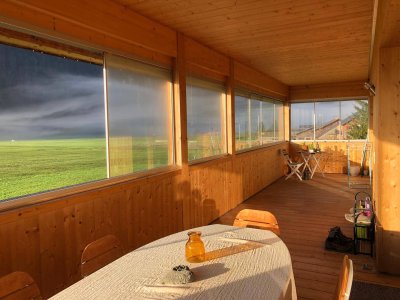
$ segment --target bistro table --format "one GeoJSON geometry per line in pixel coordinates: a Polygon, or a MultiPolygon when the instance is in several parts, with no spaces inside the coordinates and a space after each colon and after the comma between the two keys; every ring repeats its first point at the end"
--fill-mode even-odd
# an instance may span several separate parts
{"type": "Polygon", "coordinates": [[[321,168],[320,162],[323,154],[325,153],[321,151],[315,152],[306,151],[302,150],[304,151],[299,151],[297,152],[301,155],[303,162],[304,160],[304,165],[302,171],[302,175],[307,168],[309,170],[311,174],[310,178],[312,179],[313,176],[317,169],[320,169],[323,176],[325,176],[324,173],[323,168],[321,168]]]}
{"type": "Polygon", "coordinates": [[[50,299],[223,299],[297,299],[290,254],[286,246],[280,238],[270,231],[248,228],[242,228],[215,224],[194,229],[201,231],[206,250],[206,261],[201,263],[187,263],[185,259],[185,244],[187,240],[187,231],[180,232],[160,239],[135,250],[120,258],[64,290],[50,299]],[[164,274],[175,266],[184,264],[188,265],[194,274],[194,282],[183,285],[163,285],[160,281],[164,274]]]}

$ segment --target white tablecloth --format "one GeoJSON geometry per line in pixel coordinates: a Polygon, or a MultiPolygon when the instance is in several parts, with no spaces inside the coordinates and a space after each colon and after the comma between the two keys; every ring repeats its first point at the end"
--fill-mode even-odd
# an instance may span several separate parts
{"type": "Polygon", "coordinates": [[[53,299],[201,299],[297,299],[290,254],[285,244],[273,233],[269,231],[220,225],[210,225],[195,229],[202,232],[202,238],[207,252],[230,247],[238,247],[247,241],[257,241],[257,248],[197,264],[187,263],[185,259],[185,244],[187,240],[187,231],[182,232],[165,237],[142,247],[124,256],[71,286],[53,297],[53,299]],[[195,281],[185,285],[170,286],[162,285],[159,281],[171,268],[181,264],[188,265],[194,273],[195,281]]]}

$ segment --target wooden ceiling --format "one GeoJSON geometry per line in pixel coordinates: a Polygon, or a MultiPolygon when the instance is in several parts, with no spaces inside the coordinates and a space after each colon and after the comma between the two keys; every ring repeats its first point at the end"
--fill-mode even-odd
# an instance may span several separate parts
{"type": "Polygon", "coordinates": [[[213,48],[262,71],[291,86],[298,85],[363,80],[368,77],[368,71],[373,13],[373,0],[228,0],[217,0],[213,1],[193,0],[113,0],[141,14],[181,32],[213,48]]]}

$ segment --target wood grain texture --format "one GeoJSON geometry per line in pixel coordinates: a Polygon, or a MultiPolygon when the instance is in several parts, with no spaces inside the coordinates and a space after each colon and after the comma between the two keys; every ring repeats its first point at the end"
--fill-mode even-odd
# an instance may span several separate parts
{"type": "Polygon", "coordinates": [[[379,106],[378,115],[377,133],[375,133],[376,149],[376,183],[379,188],[377,207],[378,223],[378,229],[377,233],[378,237],[378,259],[380,270],[399,275],[400,271],[400,215],[399,199],[400,193],[398,185],[400,184],[400,178],[397,171],[400,163],[399,153],[400,147],[399,135],[400,137],[400,127],[398,117],[398,113],[400,109],[400,90],[399,86],[400,76],[400,47],[394,47],[392,48],[381,48],[380,53],[379,96],[379,102],[375,103],[379,106]]]}
{"type": "MultiPolygon", "coordinates": [[[[348,169],[347,160],[347,141],[318,141],[319,146],[324,153],[323,154],[320,163],[325,173],[342,174],[347,174],[347,167],[348,169]]],[[[364,145],[364,141],[350,143],[356,147],[350,151],[350,155],[351,165],[361,165],[362,157],[362,150],[364,145]]],[[[303,145],[303,142],[296,142],[292,141],[290,144],[290,155],[300,161],[300,156],[297,152],[301,150],[301,146],[303,145]]],[[[370,156],[370,152],[366,156],[366,160],[365,165],[368,170],[370,156]]],[[[312,143],[306,142],[307,145],[312,143]]]]}
{"type": "MultiPolygon", "coordinates": [[[[267,210],[275,215],[279,224],[282,239],[288,247],[291,255],[298,298],[318,300],[323,299],[333,299],[334,293],[342,263],[344,254],[325,250],[324,242],[331,227],[340,226],[346,236],[352,237],[353,231],[352,224],[344,219],[344,214],[354,203],[355,190],[347,189],[347,176],[338,174],[327,174],[325,178],[319,175],[315,175],[312,180],[301,182],[295,179],[286,180],[280,179],[247,200],[214,222],[229,225],[233,224],[235,217],[240,210],[247,209],[267,210]]],[[[369,256],[349,254],[349,258],[353,260],[354,274],[354,280],[363,281],[396,287],[400,287],[400,277],[384,274],[377,271],[374,259],[369,256]],[[371,269],[363,269],[364,263],[371,269]]]]}
{"type": "Polygon", "coordinates": [[[151,1],[131,0],[115,0],[142,14],[178,30],[213,48],[276,78],[288,85],[297,85],[362,80],[368,77],[368,64],[372,22],[373,0],[337,1],[324,0],[316,2],[312,0],[266,2],[262,0],[246,1],[223,0],[206,3],[200,0],[185,1],[175,0],[170,1],[158,0],[151,1]]]}
{"type": "Polygon", "coordinates": [[[222,54],[217,52],[198,42],[194,40],[187,37],[184,37],[185,62],[189,64],[189,70],[191,64],[201,68],[207,69],[222,75],[227,76],[230,74],[230,63],[229,58],[222,54]]]}
{"type": "Polygon", "coordinates": [[[233,226],[242,227],[258,228],[259,229],[269,230],[273,232],[279,236],[280,232],[278,222],[273,214],[269,212],[264,210],[244,209],[239,212],[236,216],[234,221],[233,226]]]}
{"type": "Polygon", "coordinates": [[[8,300],[29,299],[37,300],[41,299],[40,291],[37,286],[35,282],[29,274],[22,272],[17,271],[6,275],[0,278],[0,298],[4,300],[8,300]]]}
{"type": "Polygon", "coordinates": [[[308,100],[317,100],[319,101],[323,100],[338,99],[348,98],[353,99],[368,98],[370,95],[368,91],[364,87],[364,82],[368,80],[365,77],[365,81],[345,82],[340,83],[322,84],[312,85],[294,86],[290,87],[290,102],[294,102],[308,100]]]}
{"type": "Polygon", "coordinates": [[[123,251],[121,243],[115,235],[106,235],[92,242],[86,246],[82,254],[81,259],[81,273],[82,277],[88,276],[90,274],[110,263],[123,255],[123,251]]]}
{"type": "Polygon", "coordinates": [[[123,54],[144,57],[148,59],[171,64],[169,57],[176,57],[176,33],[170,28],[163,26],[140,15],[127,8],[109,0],[99,1],[94,5],[89,1],[56,1],[42,0],[38,1],[30,0],[26,1],[12,0],[8,0],[0,2],[1,19],[15,25],[22,24],[30,29],[61,38],[71,38],[79,42],[96,46],[107,49],[112,49],[123,54]]]}
{"type": "Polygon", "coordinates": [[[14,210],[0,214],[0,244],[8,247],[0,247],[0,276],[18,270],[28,271],[38,284],[44,297],[49,297],[80,279],[80,266],[82,253],[88,244],[106,235],[114,235],[120,240],[125,253],[159,238],[184,229],[208,224],[283,175],[283,162],[278,156],[279,149],[288,147],[287,143],[281,144],[195,165],[188,167],[188,172],[171,172],[128,181],[99,189],[62,197],[54,201],[14,210]]]}
{"type": "Polygon", "coordinates": [[[267,75],[260,72],[241,63],[235,61],[234,66],[234,76],[236,85],[253,90],[260,92],[260,93],[280,99],[285,99],[289,96],[289,91],[288,86],[277,80],[267,75]]]}

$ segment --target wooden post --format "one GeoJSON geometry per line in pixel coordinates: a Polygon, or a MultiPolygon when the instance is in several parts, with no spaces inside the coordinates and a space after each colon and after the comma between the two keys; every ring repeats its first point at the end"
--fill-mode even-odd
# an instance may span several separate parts
{"type": "Polygon", "coordinates": [[[184,229],[192,228],[191,223],[192,218],[191,213],[186,213],[193,211],[190,209],[191,203],[191,192],[189,175],[188,156],[187,120],[186,84],[185,44],[185,39],[183,34],[177,32],[177,57],[175,61],[175,77],[174,84],[175,106],[175,129],[176,151],[176,164],[182,167],[182,172],[178,182],[178,186],[176,192],[176,199],[183,207],[182,225],[184,229]]]}
{"type": "Polygon", "coordinates": [[[400,164],[400,83],[400,47],[380,49],[380,58],[378,94],[378,101],[373,104],[377,107],[378,118],[377,131],[375,131],[376,154],[376,163],[374,173],[374,179],[378,188],[379,194],[375,193],[377,206],[377,266],[380,271],[395,274],[400,274],[400,180],[399,172],[400,164]]]}

